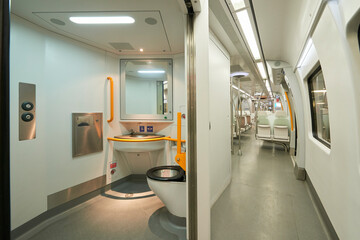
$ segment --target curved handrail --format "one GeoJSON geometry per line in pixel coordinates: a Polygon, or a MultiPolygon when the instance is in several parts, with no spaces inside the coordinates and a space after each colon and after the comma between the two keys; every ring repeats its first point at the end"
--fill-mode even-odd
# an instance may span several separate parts
{"type": "Polygon", "coordinates": [[[112,77],[107,77],[107,80],[111,81],[110,82],[110,119],[106,121],[109,122],[109,123],[113,121],[114,117],[114,98],[113,85],[113,81],[112,77]]]}
{"type": "MultiPolygon", "coordinates": [[[[168,137],[164,137],[151,139],[121,139],[108,137],[107,139],[110,141],[123,142],[146,142],[159,141],[164,140],[177,142],[178,140],[179,139],[174,139],[169,136],[168,137]]],[[[185,140],[181,140],[182,143],[185,143],[185,140]]]]}

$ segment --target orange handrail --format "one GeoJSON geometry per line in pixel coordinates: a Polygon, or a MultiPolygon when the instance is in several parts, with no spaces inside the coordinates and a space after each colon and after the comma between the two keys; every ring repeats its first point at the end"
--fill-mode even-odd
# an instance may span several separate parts
{"type": "Polygon", "coordinates": [[[177,114],[177,154],[175,158],[175,160],[184,171],[186,171],[186,153],[181,152],[181,114],[179,111],[177,114]]]}
{"type": "Polygon", "coordinates": [[[110,82],[110,119],[106,121],[109,122],[109,123],[113,121],[114,115],[114,98],[113,85],[113,81],[112,77],[107,77],[107,80],[111,81],[110,82]]]}
{"type": "Polygon", "coordinates": [[[290,115],[291,125],[291,130],[292,132],[294,128],[293,125],[293,120],[291,107],[287,92],[285,92],[285,95],[288,103],[290,115]]]}
{"type": "Polygon", "coordinates": [[[186,154],[185,152],[181,152],[181,143],[185,143],[185,140],[181,140],[181,114],[182,113],[178,112],[177,117],[177,139],[174,139],[169,136],[168,137],[164,137],[149,139],[126,139],[112,138],[110,137],[106,138],[110,141],[123,142],[149,142],[165,140],[169,141],[173,141],[177,142],[177,154],[175,158],[175,160],[184,171],[186,171],[186,154]]]}
{"type": "MultiPolygon", "coordinates": [[[[150,139],[126,139],[112,138],[110,137],[106,138],[110,141],[125,142],[146,142],[159,141],[164,140],[177,142],[178,140],[179,139],[174,139],[169,136],[167,137],[156,138],[150,139]]],[[[182,143],[185,143],[185,140],[181,140],[182,143]]]]}

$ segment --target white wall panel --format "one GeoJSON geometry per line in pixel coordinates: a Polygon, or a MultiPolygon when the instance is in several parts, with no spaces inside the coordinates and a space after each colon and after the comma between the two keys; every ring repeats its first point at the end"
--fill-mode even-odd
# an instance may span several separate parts
{"type": "MultiPolygon", "coordinates": [[[[355,96],[359,90],[354,88],[354,82],[358,81],[352,73],[350,58],[347,50],[348,44],[345,37],[345,27],[339,18],[334,16],[330,7],[336,7],[334,2],[328,4],[323,13],[313,35],[313,41],[323,72],[328,95],[330,128],[331,134],[331,149],[329,149],[314,138],[311,131],[311,119],[308,93],[304,96],[306,127],[306,169],[337,233],[340,239],[357,239],[360,235],[360,215],[355,213],[360,212],[360,173],[359,150],[358,121],[356,113],[358,107],[355,100],[355,96]]],[[[307,85],[305,77],[310,73],[311,66],[308,66],[306,71],[299,71],[299,75],[305,86],[305,90],[307,85]]],[[[315,54],[308,62],[313,64],[317,61],[315,54]]]]}
{"type": "Polygon", "coordinates": [[[231,152],[230,107],[230,60],[228,56],[216,41],[211,38],[209,42],[209,102],[210,122],[211,126],[210,133],[210,183],[211,205],[213,205],[223,192],[230,182],[231,176],[231,152]]]}

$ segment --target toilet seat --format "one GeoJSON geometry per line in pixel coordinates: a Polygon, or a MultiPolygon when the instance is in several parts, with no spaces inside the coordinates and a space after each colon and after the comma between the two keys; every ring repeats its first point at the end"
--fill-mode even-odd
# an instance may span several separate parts
{"type": "Polygon", "coordinates": [[[158,166],[160,167],[155,167],[148,170],[146,174],[148,178],[159,181],[173,181],[180,182],[185,181],[185,173],[183,169],[179,166],[158,166]]]}

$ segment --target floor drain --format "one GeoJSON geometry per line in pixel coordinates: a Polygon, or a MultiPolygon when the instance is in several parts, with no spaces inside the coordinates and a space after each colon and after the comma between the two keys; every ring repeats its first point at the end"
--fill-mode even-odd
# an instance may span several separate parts
{"type": "Polygon", "coordinates": [[[125,194],[125,198],[132,198],[133,196],[133,194],[131,193],[127,194],[125,194]]]}

